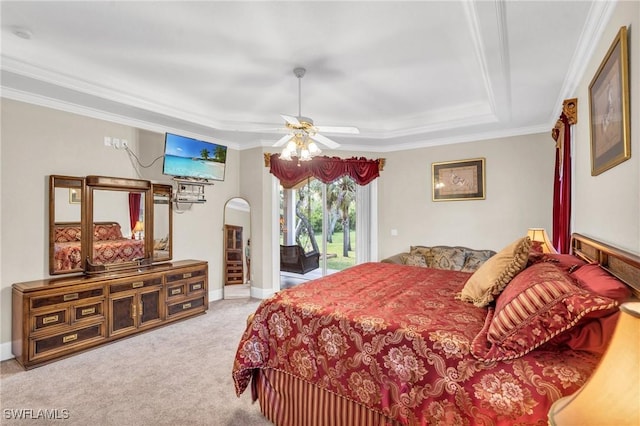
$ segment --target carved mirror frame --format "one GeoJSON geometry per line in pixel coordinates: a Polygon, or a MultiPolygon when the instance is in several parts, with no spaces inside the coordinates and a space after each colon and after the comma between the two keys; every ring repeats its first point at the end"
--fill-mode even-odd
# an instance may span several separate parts
{"type": "Polygon", "coordinates": [[[51,175],[49,179],[49,274],[53,275],[84,272],[84,260],[87,256],[86,247],[82,242],[82,226],[86,220],[86,209],[82,197],[85,191],[85,177],[79,177],[55,175],[51,175]],[[62,259],[63,244],[73,244],[73,240],[80,244],[79,250],[74,251],[77,258],[73,262],[68,258],[62,259]],[[65,235],[59,227],[77,225],[78,233],[73,235],[65,235]],[[63,269],[62,265],[70,267],[63,269]]]}
{"type": "MultiPolygon", "coordinates": [[[[56,275],[83,272],[90,274],[135,268],[157,262],[163,262],[172,260],[173,234],[173,218],[172,185],[154,184],[146,180],[99,176],[77,177],[73,176],[51,175],[49,179],[49,274],[56,275]],[[102,191],[115,191],[131,193],[139,193],[144,197],[142,221],[145,225],[145,231],[131,231],[135,240],[135,234],[144,239],[142,255],[135,259],[105,264],[95,262],[94,253],[95,225],[118,224],[122,227],[121,220],[110,222],[101,222],[105,215],[94,210],[96,195],[101,198],[102,191]],[[164,241],[161,248],[157,243],[164,241]],[[94,218],[99,219],[94,224],[94,218]],[[158,226],[154,223],[157,218],[158,226]]],[[[119,213],[120,217],[127,215],[119,213]]]]}
{"type": "Polygon", "coordinates": [[[172,260],[173,234],[173,204],[171,199],[172,195],[172,186],[163,184],[152,184],[153,201],[152,218],[151,241],[153,242],[153,262],[160,262],[172,260]]]}

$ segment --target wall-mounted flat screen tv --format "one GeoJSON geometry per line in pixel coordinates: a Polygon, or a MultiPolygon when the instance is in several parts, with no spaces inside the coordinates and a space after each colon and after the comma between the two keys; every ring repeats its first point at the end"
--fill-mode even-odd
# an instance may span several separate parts
{"type": "Polygon", "coordinates": [[[225,176],[226,158],[227,147],[213,143],[199,140],[170,133],[165,133],[165,140],[163,169],[163,174],[169,175],[179,178],[190,180],[208,181],[212,180],[223,181],[225,176]]]}

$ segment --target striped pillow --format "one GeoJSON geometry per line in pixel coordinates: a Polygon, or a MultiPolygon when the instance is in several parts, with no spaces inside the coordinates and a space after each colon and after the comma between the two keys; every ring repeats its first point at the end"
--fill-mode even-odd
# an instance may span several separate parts
{"type": "Polygon", "coordinates": [[[490,308],[483,329],[474,340],[472,346],[472,355],[481,361],[495,361],[518,358],[540,346],[559,334],[575,326],[584,318],[601,317],[617,310],[618,303],[614,300],[593,293],[580,287],[563,271],[554,264],[546,263],[538,263],[524,270],[511,281],[497,299],[495,309],[490,308]]]}

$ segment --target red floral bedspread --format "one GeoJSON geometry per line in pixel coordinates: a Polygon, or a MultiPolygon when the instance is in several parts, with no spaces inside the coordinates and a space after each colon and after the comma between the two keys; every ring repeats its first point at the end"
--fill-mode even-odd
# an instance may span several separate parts
{"type": "Polygon", "coordinates": [[[471,274],[466,273],[383,263],[368,263],[280,292],[261,304],[238,346],[233,372],[237,395],[241,394],[249,384],[254,369],[271,368],[284,371],[367,406],[405,424],[415,425],[518,424],[547,424],[547,413],[553,401],[578,389],[590,375],[599,357],[582,352],[540,348],[518,359],[504,362],[483,363],[470,356],[470,343],[482,328],[487,311],[454,298],[471,274]]]}
{"type": "MultiPolygon", "coordinates": [[[[135,259],[144,257],[144,240],[122,239],[98,241],[94,241],[94,259],[91,263],[100,264],[107,264],[131,261],[135,259]]],[[[56,242],[54,246],[54,252],[55,270],[57,271],[82,268],[82,264],[80,242],[76,241],[70,242],[56,242]]]]}

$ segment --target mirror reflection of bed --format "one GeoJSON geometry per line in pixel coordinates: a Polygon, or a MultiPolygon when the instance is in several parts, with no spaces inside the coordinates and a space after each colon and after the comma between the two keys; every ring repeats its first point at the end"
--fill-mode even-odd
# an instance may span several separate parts
{"type": "Polygon", "coordinates": [[[251,239],[250,206],[245,199],[237,197],[228,200],[225,205],[224,214],[224,243],[223,252],[224,260],[223,299],[250,298],[251,276],[251,239]]]}

